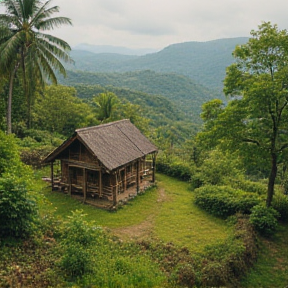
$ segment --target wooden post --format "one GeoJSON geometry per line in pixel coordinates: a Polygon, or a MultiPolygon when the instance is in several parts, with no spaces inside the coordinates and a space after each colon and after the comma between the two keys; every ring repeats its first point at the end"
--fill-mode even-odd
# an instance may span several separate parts
{"type": "Polygon", "coordinates": [[[152,183],[155,183],[155,179],[156,165],[156,154],[153,154],[152,159],[152,183]]]}
{"type": "Polygon", "coordinates": [[[72,195],[72,183],[70,168],[68,164],[68,192],[71,197],[72,195]]]}
{"type": "Polygon", "coordinates": [[[127,186],[127,170],[125,166],[124,173],[124,194],[126,192],[127,186]]]}
{"type": "Polygon", "coordinates": [[[102,197],[103,184],[102,183],[102,170],[100,167],[99,174],[99,197],[102,197]]]}
{"type": "Polygon", "coordinates": [[[140,189],[140,167],[139,160],[137,160],[136,167],[136,192],[138,193],[140,189]]]}
{"type": "Polygon", "coordinates": [[[52,192],[54,189],[54,161],[52,161],[51,164],[51,182],[52,192]]]}
{"type": "Polygon", "coordinates": [[[83,201],[85,204],[86,199],[87,189],[87,183],[86,170],[87,169],[83,168],[83,182],[82,186],[84,187],[82,187],[84,199],[83,201]]]}
{"type": "Polygon", "coordinates": [[[116,175],[117,171],[115,174],[115,179],[114,177],[115,183],[115,187],[114,185],[112,193],[113,201],[113,206],[116,206],[117,204],[117,190],[118,186],[117,173],[116,175]]]}

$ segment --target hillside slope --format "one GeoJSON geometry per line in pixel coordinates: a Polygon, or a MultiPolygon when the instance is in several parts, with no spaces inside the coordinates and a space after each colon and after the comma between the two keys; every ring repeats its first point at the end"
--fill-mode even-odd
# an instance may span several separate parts
{"type": "MultiPolygon", "coordinates": [[[[65,79],[61,78],[61,82],[66,85],[74,86],[78,84],[91,85],[110,86],[134,90],[153,95],[160,95],[171,101],[174,105],[185,117],[189,121],[197,123],[201,122],[200,118],[201,108],[202,104],[212,99],[222,97],[220,93],[217,93],[200,85],[195,84],[190,78],[175,74],[161,73],[157,73],[153,71],[141,71],[121,73],[92,73],[77,71],[68,71],[68,77],[65,79]]],[[[163,111],[165,108],[163,105],[162,107],[163,111]]]]}
{"type": "Polygon", "coordinates": [[[92,53],[83,55],[83,51],[74,50],[71,55],[75,61],[75,66],[68,66],[69,69],[96,72],[123,72],[145,70],[152,70],[158,72],[182,74],[189,77],[196,82],[208,87],[222,91],[223,84],[223,80],[225,76],[225,70],[233,61],[232,52],[236,45],[242,44],[247,42],[248,38],[247,37],[236,38],[222,39],[205,42],[189,42],[170,45],[157,53],[153,53],[142,56],[133,56],[107,53],[105,54],[98,54],[92,53]]]}

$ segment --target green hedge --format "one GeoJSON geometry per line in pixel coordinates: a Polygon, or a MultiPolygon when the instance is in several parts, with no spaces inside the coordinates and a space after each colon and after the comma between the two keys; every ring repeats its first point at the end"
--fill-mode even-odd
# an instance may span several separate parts
{"type": "Polygon", "coordinates": [[[198,206],[212,214],[218,216],[225,218],[229,216],[233,215],[239,212],[246,214],[250,214],[252,207],[260,203],[260,199],[258,195],[254,193],[245,192],[239,189],[235,189],[229,186],[219,186],[208,185],[195,189],[195,202],[198,206]]]}
{"type": "Polygon", "coordinates": [[[184,181],[188,181],[191,179],[192,171],[191,165],[187,163],[185,163],[178,161],[174,161],[170,163],[164,161],[160,159],[157,162],[157,171],[184,181]]]}
{"type": "Polygon", "coordinates": [[[260,234],[267,235],[272,235],[275,231],[277,229],[278,223],[277,219],[281,216],[280,215],[274,208],[270,207],[269,208],[261,204],[260,204],[253,207],[251,213],[249,221],[260,234]]]}

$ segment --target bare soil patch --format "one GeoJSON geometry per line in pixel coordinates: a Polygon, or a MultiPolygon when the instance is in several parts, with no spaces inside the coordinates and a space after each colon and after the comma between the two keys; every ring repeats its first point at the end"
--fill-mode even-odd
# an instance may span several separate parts
{"type": "MultiPolygon", "coordinates": [[[[118,237],[122,240],[125,241],[138,239],[136,240],[141,240],[154,237],[153,236],[153,231],[154,221],[157,214],[163,202],[169,201],[169,198],[165,192],[164,188],[160,188],[159,190],[158,188],[158,194],[157,203],[159,203],[159,209],[155,209],[155,211],[151,214],[142,222],[136,225],[120,228],[111,229],[110,232],[114,235],[118,237]]],[[[137,215],[134,216],[137,217],[137,215]]]]}

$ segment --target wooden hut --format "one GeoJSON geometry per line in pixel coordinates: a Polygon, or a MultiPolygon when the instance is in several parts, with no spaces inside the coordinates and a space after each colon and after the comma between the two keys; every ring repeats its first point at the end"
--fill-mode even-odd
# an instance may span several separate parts
{"type": "Polygon", "coordinates": [[[157,149],[128,119],[114,122],[93,127],[84,128],[76,130],[72,137],[67,140],[44,159],[43,163],[51,163],[51,181],[53,190],[58,189],[64,192],[82,199],[87,202],[95,205],[103,203],[107,206],[115,206],[121,201],[125,201],[130,197],[134,197],[140,191],[145,189],[155,182],[155,165],[157,149]],[[55,176],[55,165],[58,161],[60,175],[55,176]]]}

